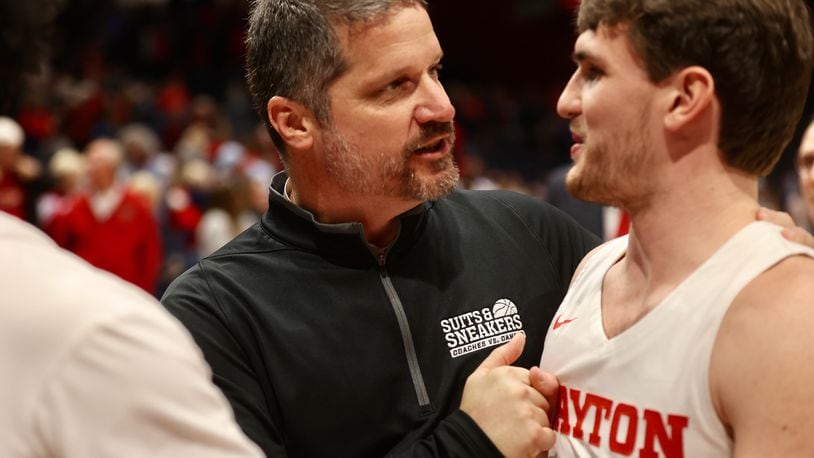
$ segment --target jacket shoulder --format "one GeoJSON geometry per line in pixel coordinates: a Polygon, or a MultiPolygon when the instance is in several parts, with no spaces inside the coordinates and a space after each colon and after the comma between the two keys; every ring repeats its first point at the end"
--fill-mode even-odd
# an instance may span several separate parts
{"type": "Polygon", "coordinates": [[[534,197],[507,190],[491,190],[485,191],[463,190],[456,190],[449,194],[447,199],[448,203],[462,210],[469,209],[470,211],[491,213],[495,215],[505,214],[509,217],[513,217],[522,220],[528,225],[537,226],[544,224],[549,227],[562,225],[571,226],[582,229],[572,218],[557,208],[534,197]]]}

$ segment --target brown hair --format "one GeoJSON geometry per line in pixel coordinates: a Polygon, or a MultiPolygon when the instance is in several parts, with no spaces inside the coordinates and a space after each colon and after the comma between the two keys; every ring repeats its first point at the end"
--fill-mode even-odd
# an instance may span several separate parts
{"type": "Polygon", "coordinates": [[[722,107],[719,147],[729,165],[762,177],[770,172],[791,138],[801,116],[810,81],[814,56],[810,14],[804,0],[583,0],[577,17],[577,27],[580,33],[601,26],[625,25],[634,48],[643,60],[652,82],[659,82],[683,67],[698,65],[708,70],[715,80],[716,94],[722,107]]]}

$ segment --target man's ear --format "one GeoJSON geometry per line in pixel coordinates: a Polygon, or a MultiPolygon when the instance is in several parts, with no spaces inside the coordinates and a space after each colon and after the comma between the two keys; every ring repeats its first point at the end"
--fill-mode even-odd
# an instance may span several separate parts
{"type": "Polygon", "coordinates": [[[665,117],[665,129],[676,133],[689,124],[693,123],[710,114],[706,111],[712,106],[715,99],[715,85],[713,77],[705,68],[698,66],[691,66],[681,70],[670,78],[671,91],[669,93],[671,104],[665,117]]]}
{"type": "Polygon", "coordinates": [[[267,113],[270,122],[273,127],[279,134],[286,144],[288,149],[299,150],[309,149],[313,146],[316,124],[313,113],[302,105],[287,98],[279,96],[274,96],[267,102],[267,113]]]}

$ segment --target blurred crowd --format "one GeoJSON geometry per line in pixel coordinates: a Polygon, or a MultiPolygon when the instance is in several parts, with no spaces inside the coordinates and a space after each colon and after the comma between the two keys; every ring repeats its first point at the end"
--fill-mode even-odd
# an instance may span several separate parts
{"type": "MultiPolygon", "coordinates": [[[[242,71],[243,33],[247,4],[244,0],[117,2],[81,0],[67,3],[57,18],[49,67],[27,82],[0,123],[0,209],[39,225],[62,246],[159,296],[174,277],[257,220],[265,209],[270,179],[281,167],[277,153],[246,92],[242,71]]],[[[567,123],[555,116],[556,88],[509,87],[505,84],[462,82],[459,75],[443,79],[456,110],[457,136],[455,154],[462,171],[462,186],[477,189],[507,188],[554,201],[603,238],[616,234],[619,215],[595,205],[564,201],[561,182],[571,140],[567,123]]],[[[794,168],[779,169],[782,176],[767,187],[764,201],[774,208],[801,208],[794,168]]]]}

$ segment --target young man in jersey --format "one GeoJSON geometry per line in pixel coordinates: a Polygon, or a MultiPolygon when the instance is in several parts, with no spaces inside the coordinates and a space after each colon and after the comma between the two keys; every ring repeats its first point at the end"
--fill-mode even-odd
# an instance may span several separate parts
{"type": "Polygon", "coordinates": [[[752,221],[757,207],[758,177],[769,172],[791,137],[802,110],[814,60],[810,15],[803,0],[584,0],[580,6],[574,56],[578,67],[558,101],[558,112],[572,123],[574,165],[567,176],[569,190],[580,198],[621,207],[631,214],[631,234],[596,248],[581,264],[547,335],[541,368],[557,375],[561,383],[555,452],[559,456],[713,457],[718,456],[800,456],[814,451],[814,365],[810,335],[814,322],[814,251],[784,240],[777,225],[752,221]]]}

